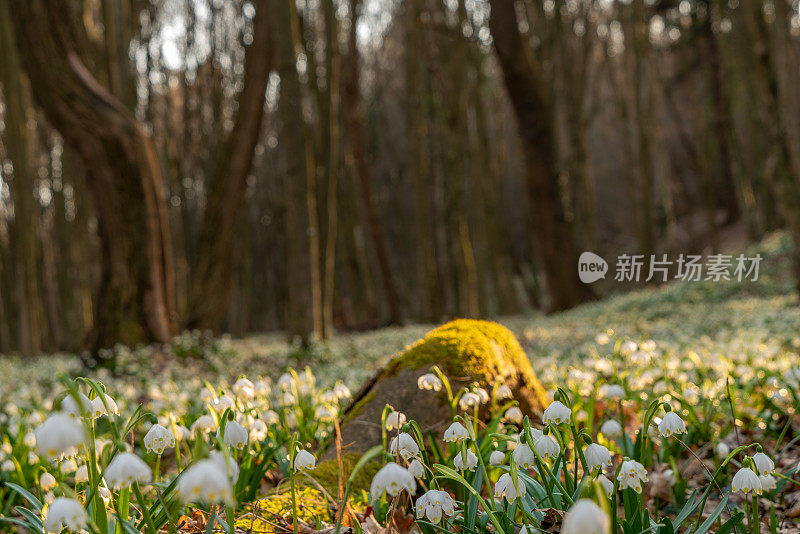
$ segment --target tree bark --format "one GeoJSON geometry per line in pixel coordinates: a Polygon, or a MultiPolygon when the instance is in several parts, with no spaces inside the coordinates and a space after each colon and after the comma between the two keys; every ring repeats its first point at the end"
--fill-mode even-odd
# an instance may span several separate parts
{"type": "Polygon", "coordinates": [[[87,184],[93,198],[99,224],[101,276],[94,307],[94,324],[86,343],[94,350],[119,342],[133,344],[144,341],[167,342],[175,332],[172,293],[171,255],[167,214],[161,172],[151,140],[131,114],[107,89],[101,86],[86,66],[80,44],[86,40],[75,21],[72,3],[66,0],[14,2],[2,0],[11,10],[17,33],[17,45],[32,86],[33,94],[49,121],[81,158],[87,171],[87,184]]]}
{"type": "Polygon", "coordinates": [[[577,252],[573,235],[565,217],[558,184],[555,160],[555,141],[551,111],[541,78],[541,69],[519,31],[513,0],[491,0],[490,26],[498,59],[502,69],[506,88],[517,119],[527,170],[527,185],[530,202],[532,231],[550,299],[548,307],[550,311],[566,309],[596,297],[590,287],[581,283],[577,275],[577,252]]]}
{"type": "Polygon", "coordinates": [[[188,326],[217,331],[222,327],[229,307],[237,258],[237,232],[245,196],[247,180],[252,168],[254,150],[259,139],[264,113],[265,93],[273,63],[269,0],[260,0],[255,3],[256,10],[253,32],[253,42],[246,51],[244,85],[238,100],[238,109],[233,129],[220,146],[206,201],[196,257],[190,312],[187,322],[188,326]]]}

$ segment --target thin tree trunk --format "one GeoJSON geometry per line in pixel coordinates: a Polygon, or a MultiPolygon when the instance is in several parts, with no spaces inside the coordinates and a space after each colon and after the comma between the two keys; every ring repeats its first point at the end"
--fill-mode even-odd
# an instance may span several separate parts
{"type": "Polygon", "coordinates": [[[96,296],[94,326],[87,342],[94,350],[120,342],[131,345],[143,341],[168,342],[175,330],[171,287],[169,228],[161,172],[151,140],[125,107],[96,80],[83,61],[80,46],[82,42],[71,4],[65,0],[16,2],[2,1],[5,7],[10,6],[17,34],[17,45],[27,69],[34,95],[49,120],[81,158],[87,171],[88,187],[93,197],[99,224],[101,273],[99,290],[96,296]]]}
{"type": "Polygon", "coordinates": [[[501,66],[506,87],[516,115],[526,162],[528,193],[531,205],[534,238],[548,290],[550,300],[548,309],[552,311],[569,308],[596,297],[590,287],[580,282],[577,275],[577,252],[573,235],[566,220],[558,185],[555,161],[555,143],[551,113],[544,90],[539,67],[519,32],[513,0],[492,0],[490,23],[495,49],[501,66]]]}

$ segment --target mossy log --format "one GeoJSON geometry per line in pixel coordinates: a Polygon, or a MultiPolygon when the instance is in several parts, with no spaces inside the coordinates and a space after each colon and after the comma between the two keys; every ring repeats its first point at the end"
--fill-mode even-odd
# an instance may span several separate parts
{"type": "Polygon", "coordinates": [[[504,383],[511,389],[523,412],[529,415],[540,415],[546,401],[546,393],[534,373],[529,360],[513,333],[500,324],[486,321],[458,319],[438,327],[394,357],[385,368],[364,384],[344,413],[341,425],[343,444],[348,452],[362,452],[381,442],[380,414],[387,404],[419,423],[423,431],[432,430],[437,437],[451,422],[451,415],[444,390],[437,393],[418,390],[417,379],[436,365],[441,369],[451,382],[454,393],[462,387],[476,383],[491,391],[496,383],[504,383]]]}

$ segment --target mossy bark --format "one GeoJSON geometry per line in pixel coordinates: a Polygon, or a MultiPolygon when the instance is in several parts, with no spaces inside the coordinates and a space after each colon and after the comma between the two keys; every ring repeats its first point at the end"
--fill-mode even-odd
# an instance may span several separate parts
{"type": "Polygon", "coordinates": [[[534,374],[529,360],[516,338],[508,329],[496,323],[484,321],[459,319],[438,327],[394,357],[387,366],[363,386],[343,415],[341,426],[343,442],[348,451],[364,451],[381,442],[380,420],[382,411],[387,404],[419,423],[423,431],[432,431],[437,438],[451,422],[451,414],[445,392],[419,391],[416,380],[436,365],[447,375],[455,393],[461,387],[476,383],[490,391],[500,381],[510,387],[524,414],[535,415],[540,413],[546,401],[546,393],[534,374]]]}

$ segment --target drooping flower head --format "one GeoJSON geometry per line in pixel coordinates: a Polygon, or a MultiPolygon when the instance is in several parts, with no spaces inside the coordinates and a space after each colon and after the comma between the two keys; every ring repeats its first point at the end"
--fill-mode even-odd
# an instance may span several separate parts
{"type": "Polygon", "coordinates": [[[175,447],[176,442],[171,432],[166,428],[159,424],[154,424],[148,431],[143,440],[147,451],[160,455],[161,455],[166,448],[171,448],[175,447]]]}
{"type": "Polygon", "coordinates": [[[370,493],[373,499],[378,499],[385,493],[393,497],[405,489],[410,494],[414,494],[416,490],[416,482],[410,472],[392,461],[380,469],[373,478],[370,489],[370,493]]]}
{"type": "Polygon", "coordinates": [[[455,512],[455,502],[447,492],[433,489],[427,492],[420,497],[416,503],[416,514],[418,519],[426,518],[433,524],[439,523],[444,515],[450,517],[455,512]]]}
{"type": "Polygon", "coordinates": [[[38,452],[50,459],[56,459],[60,457],[74,454],[78,446],[85,442],[85,434],[83,425],[72,416],[64,413],[56,413],[51,416],[34,431],[38,452]]]}
{"type": "Polygon", "coordinates": [[[105,469],[103,476],[109,486],[115,489],[119,489],[125,487],[129,487],[135,482],[140,484],[150,482],[152,478],[152,473],[150,467],[142,460],[134,454],[126,452],[121,452],[115,456],[109,465],[105,469]]]}
{"type": "Polygon", "coordinates": [[[414,438],[409,434],[404,432],[393,438],[390,444],[390,453],[394,455],[400,455],[403,459],[408,460],[413,457],[415,457],[420,454],[420,449],[414,438]]]}
{"type": "Polygon", "coordinates": [[[610,530],[610,518],[605,510],[604,510],[593,501],[589,499],[578,499],[568,511],[564,518],[561,530],[561,534],[609,534],[610,530]]]}
{"type": "Polygon", "coordinates": [[[555,424],[570,423],[571,419],[571,410],[560,401],[553,401],[545,410],[542,416],[542,420],[545,425],[551,423],[555,424]]]}
{"type": "Polygon", "coordinates": [[[453,422],[446,430],[444,434],[444,441],[450,443],[452,442],[457,443],[469,437],[467,429],[462,425],[458,422],[453,422]]]}
{"type": "Polygon", "coordinates": [[[510,502],[512,502],[519,496],[524,496],[526,493],[526,487],[524,483],[520,481],[517,489],[514,485],[512,477],[509,473],[505,473],[500,476],[496,484],[495,483],[494,494],[495,498],[500,499],[504,497],[510,502]]]}
{"type": "Polygon", "coordinates": [[[233,490],[230,478],[217,462],[211,459],[205,459],[194,464],[179,475],[177,486],[178,494],[184,502],[193,502],[202,501],[208,503],[220,503],[233,504],[233,490]]]}
{"type": "Polygon", "coordinates": [[[88,520],[88,514],[78,500],[62,497],[58,497],[53,500],[48,509],[44,522],[45,530],[49,533],[59,533],[65,528],[72,532],[77,532],[86,527],[88,520]]]}
{"type": "Polygon", "coordinates": [[[629,488],[633,489],[638,493],[642,493],[642,483],[648,480],[646,471],[642,464],[634,460],[625,460],[622,464],[617,478],[621,489],[629,488]]]}

